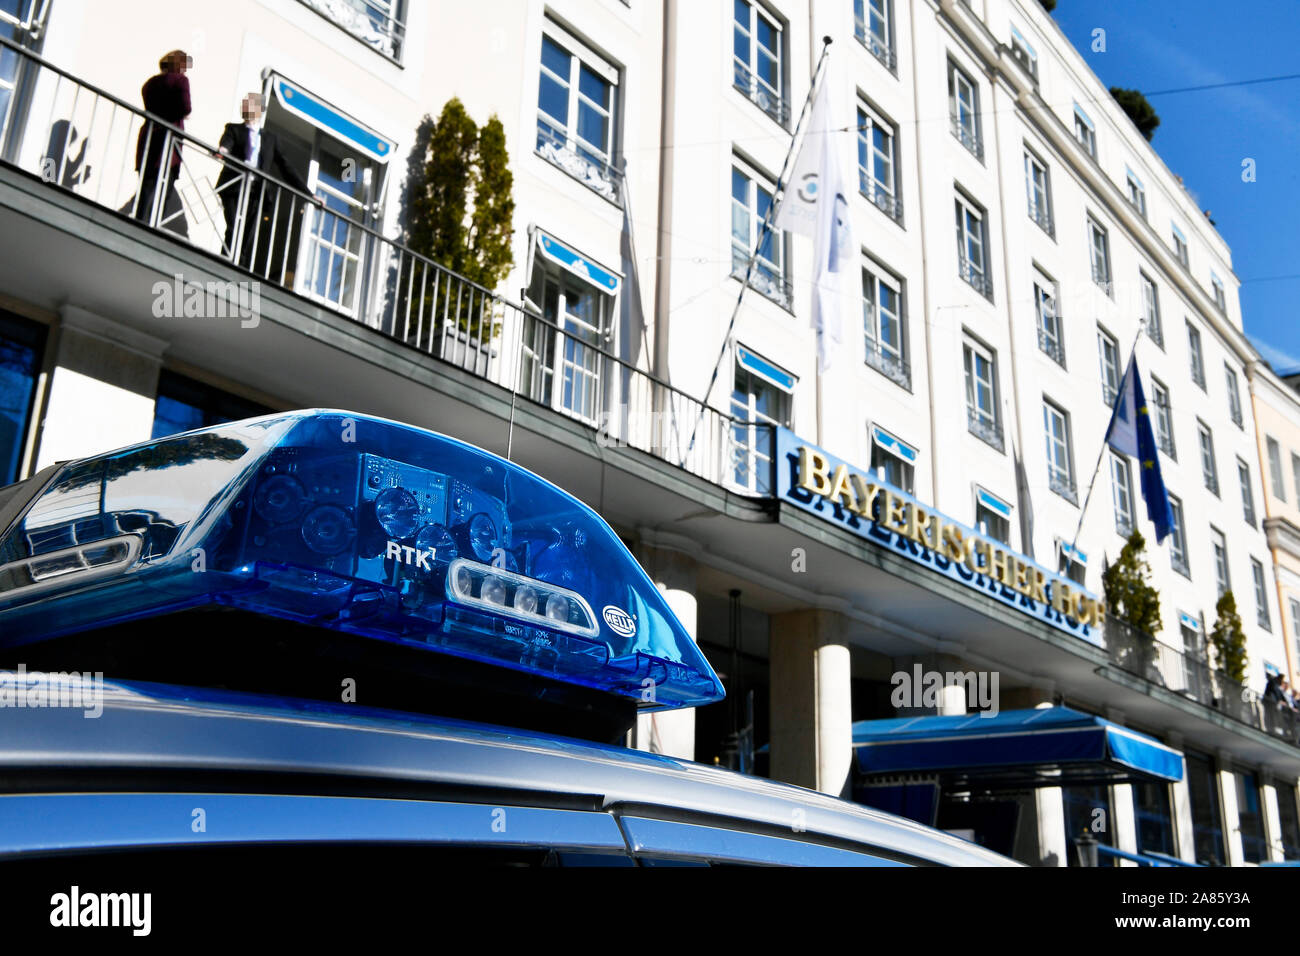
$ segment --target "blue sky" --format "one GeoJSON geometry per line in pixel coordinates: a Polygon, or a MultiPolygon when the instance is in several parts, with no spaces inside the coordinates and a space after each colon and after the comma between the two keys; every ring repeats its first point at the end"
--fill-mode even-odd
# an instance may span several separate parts
{"type": "MultiPolygon", "coordinates": [[[[1150,97],[1162,121],[1151,142],[1171,170],[1179,175],[1201,208],[1211,210],[1218,229],[1231,248],[1235,273],[1242,281],[1240,293],[1246,333],[1275,368],[1300,367],[1300,147],[1300,80],[1286,81],[1150,97]],[[1255,182],[1242,182],[1242,162],[1248,158],[1255,160],[1255,182]]],[[[1300,73],[1300,2],[1296,0],[1071,0],[1058,0],[1054,18],[1104,84],[1150,91],[1300,73]],[[1093,29],[1105,29],[1106,52],[1092,52],[1093,29]]]]}

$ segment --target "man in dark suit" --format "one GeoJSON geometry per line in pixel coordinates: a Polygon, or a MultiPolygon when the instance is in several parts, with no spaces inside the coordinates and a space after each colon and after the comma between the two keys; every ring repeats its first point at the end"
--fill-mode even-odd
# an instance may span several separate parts
{"type": "MultiPolygon", "coordinates": [[[[157,123],[145,121],[137,138],[135,168],[141,175],[140,189],[137,196],[135,216],[139,221],[148,223],[152,218],[160,173],[164,177],[163,206],[160,222],[165,222],[165,227],[183,236],[188,236],[188,228],[176,187],[176,178],[181,168],[181,143],[173,133],[169,160],[164,171],[164,150],[169,131],[157,123]]],[[[186,72],[192,65],[192,59],[183,50],[172,50],[159,60],[159,73],[146,81],[141,90],[145,111],[183,130],[185,117],[191,112],[190,90],[186,72]]]]}
{"type": "MultiPolygon", "coordinates": [[[[257,248],[256,273],[267,273],[267,254],[273,239],[272,228],[283,238],[290,227],[296,226],[304,201],[301,197],[233,163],[226,163],[219,175],[216,187],[224,208],[226,220],[225,243],[226,255],[232,255],[242,230],[242,242],[239,261],[246,268],[253,260],[254,244],[257,248]]],[[[259,172],[279,180],[302,192],[309,192],[306,181],[286,160],[279,148],[276,133],[262,129],[263,102],[260,93],[249,93],[240,105],[244,123],[229,123],[225,127],[219,142],[219,151],[242,161],[259,172]]],[[[286,247],[282,242],[276,242],[281,255],[286,247]]],[[[281,263],[274,261],[274,272],[278,275],[281,263]]]]}

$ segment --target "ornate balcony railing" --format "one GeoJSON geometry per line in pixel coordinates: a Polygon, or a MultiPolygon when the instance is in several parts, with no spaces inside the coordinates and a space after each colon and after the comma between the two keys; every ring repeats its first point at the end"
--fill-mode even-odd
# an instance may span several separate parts
{"type": "Polygon", "coordinates": [[[539,115],[536,149],[537,153],[612,203],[621,206],[623,173],[576,139],[571,137],[548,121],[544,115],[539,115]]]}
{"type": "MultiPolygon", "coordinates": [[[[650,454],[720,486],[736,487],[734,420],[605,349],[604,342],[549,321],[529,305],[509,301],[377,231],[361,215],[328,195],[312,196],[263,173],[0,37],[0,54],[16,56],[30,102],[41,107],[0,114],[0,162],[84,200],[88,219],[115,215],[135,220],[154,246],[169,246],[208,272],[223,260],[251,285],[271,284],[483,381],[483,389],[502,389],[591,428],[602,447],[630,447],[650,454]],[[142,177],[133,168],[135,145],[141,129],[142,177]]],[[[741,490],[769,495],[770,475],[747,477],[741,490]]],[[[747,436],[773,434],[770,425],[745,425],[747,436]]]]}
{"type": "Polygon", "coordinates": [[[1078,504],[1077,493],[1073,478],[1069,475],[1049,468],[1049,486],[1050,490],[1076,505],[1078,504]]]}
{"type": "Polygon", "coordinates": [[[1001,423],[995,419],[990,418],[979,410],[968,406],[967,411],[968,431],[1000,452],[1004,452],[1005,448],[1001,423]]]}
{"type": "Polygon", "coordinates": [[[1065,354],[1063,345],[1059,338],[1052,336],[1040,325],[1037,330],[1038,344],[1041,351],[1048,356],[1062,368],[1066,368],[1065,354]]]}
{"type": "Polygon", "coordinates": [[[953,112],[950,116],[953,135],[959,140],[966,149],[982,162],[984,158],[982,139],[976,126],[972,123],[969,127],[961,121],[957,113],[953,112]]]}
{"type": "Polygon", "coordinates": [[[400,0],[300,0],[306,5],[345,30],[362,42],[393,60],[400,61],[405,37],[405,25],[398,15],[400,0]]]}
{"type": "Polygon", "coordinates": [[[1150,683],[1181,694],[1203,706],[1217,710],[1237,721],[1300,746],[1300,723],[1295,712],[1283,704],[1265,699],[1212,665],[1205,656],[1177,649],[1135,629],[1112,615],[1107,615],[1103,637],[1110,659],[1117,667],[1150,683]]]}
{"type": "Polygon", "coordinates": [[[1149,318],[1144,323],[1144,328],[1147,334],[1156,345],[1163,350],[1165,346],[1162,327],[1158,318],[1154,319],[1149,318]]]}
{"type": "Polygon", "coordinates": [[[1176,448],[1174,442],[1172,434],[1161,430],[1157,430],[1157,441],[1159,449],[1173,460],[1177,460],[1176,448]]]}
{"type": "Polygon", "coordinates": [[[982,265],[972,262],[963,255],[959,255],[959,276],[980,294],[991,300],[993,295],[993,287],[991,279],[982,265]]]}
{"type": "Polygon", "coordinates": [[[782,127],[788,127],[790,116],[790,106],[787,98],[763,81],[744,64],[737,60],[733,60],[733,86],[782,127]]]}
{"type": "Polygon", "coordinates": [[[888,41],[877,34],[868,30],[867,25],[863,20],[855,17],[855,37],[874,57],[892,73],[896,73],[896,55],[888,41]]]}
{"type": "Polygon", "coordinates": [[[867,364],[907,390],[911,391],[911,375],[909,363],[898,353],[886,349],[878,342],[868,337],[865,342],[865,360],[867,364]]]}
{"type": "Polygon", "coordinates": [[[775,302],[787,310],[792,309],[793,299],[792,285],[788,277],[777,269],[770,263],[760,257],[750,272],[749,267],[750,258],[748,254],[733,246],[731,275],[743,283],[749,271],[749,287],[775,302]]]}
{"type": "Polygon", "coordinates": [[[1054,237],[1054,223],[1050,211],[1045,203],[1032,203],[1029,207],[1029,217],[1046,233],[1050,236],[1054,237]]]}
{"type": "Polygon", "coordinates": [[[861,194],[869,201],[897,223],[902,224],[903,208],[901,198],[883,188],[876,180],[860,169],[859,173],[861,194]]]}
{"type": "Polygon", "coordinates": [[[1093,262],[1091,272],[1093,280],[1108,296],[1112,295],[1112,287],[1109,269],[1104,263],[1093,262]]]}

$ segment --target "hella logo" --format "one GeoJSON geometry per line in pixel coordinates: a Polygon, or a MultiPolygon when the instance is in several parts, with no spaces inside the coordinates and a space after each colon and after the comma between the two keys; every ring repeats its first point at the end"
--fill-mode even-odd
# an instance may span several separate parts
{"type": "Polygon", "coordinates": [[[613,605],[608,605],[603,608],[603,618],[607,625],[616,633],[625,637],[635,636],[636,630],[636,622],[628,613],[613,605]]]}
{"type": "Polygon", "coordinates": [[[432,571],[432,562],[436,555],[436,549],[417,549],[388,539],[385,556],[414,567],[428,571],[432,571]]]}

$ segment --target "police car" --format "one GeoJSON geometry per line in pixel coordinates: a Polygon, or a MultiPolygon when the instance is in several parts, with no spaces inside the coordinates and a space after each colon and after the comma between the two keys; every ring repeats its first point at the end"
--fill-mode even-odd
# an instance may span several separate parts
{"type": "Polygon", "coordinates": [[[808,790],[618,745],[640,711],[707,705],[725,696],[718,677],[631,554],[594,511],[537,475],[471,445],[398,423],[336,410],[310,410],[263,417],[187,433],[52,467],[0,492],[0,855],[8,859],[168,848],[203,853],[226,847],[397,847],[470,865],[1011,865],[1012,861],[943,832],[808,790]]]}

